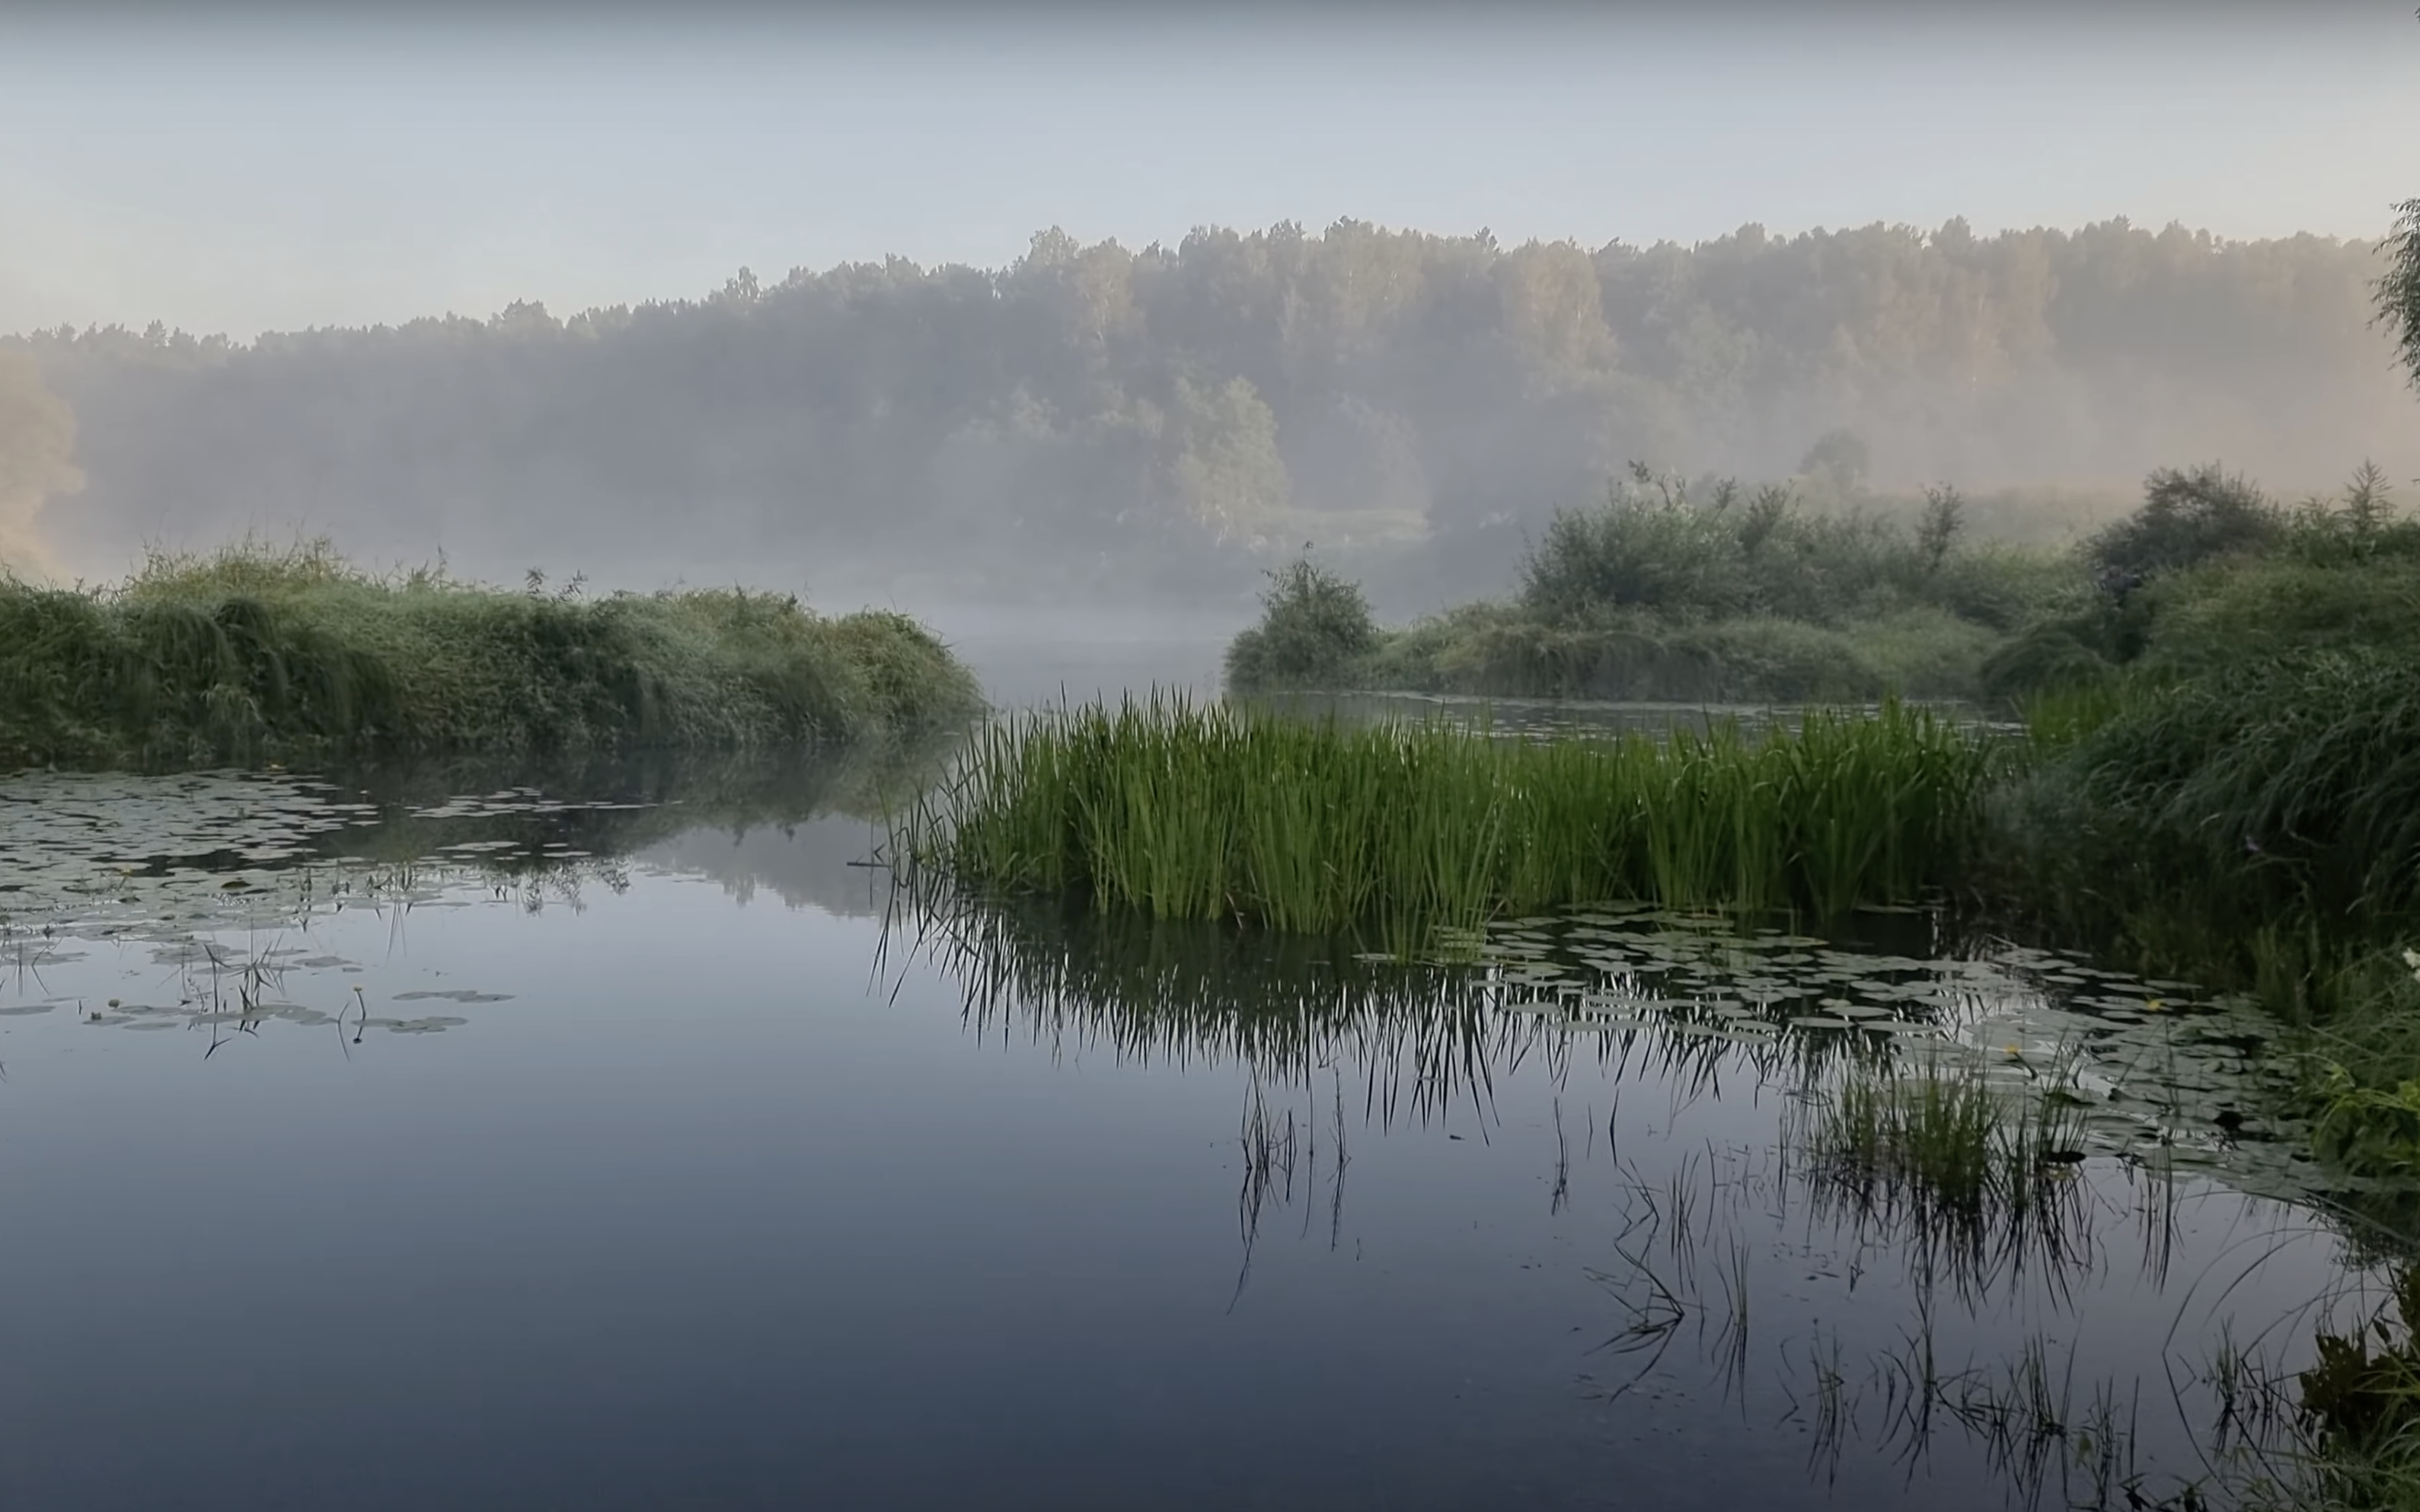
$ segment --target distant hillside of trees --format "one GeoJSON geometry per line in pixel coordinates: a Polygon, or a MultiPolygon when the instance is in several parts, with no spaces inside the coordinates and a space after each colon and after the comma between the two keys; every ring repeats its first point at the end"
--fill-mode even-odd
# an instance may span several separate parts
{"type": "Polygon", "coordinates": [[[1345,220],[1325,231],[1200,229],[1173,247],[1081,243],[1053,228],[1005,270],[861,262],[762,283],[746,270],[710,297],[558,316],[537,303],[370,330],[313,330],[239,344],[162,329],[62,331],[9,338],[72,413],[82,492],[53,499],[42,524],[61,559],[122,561],[141,537],[201,544],[248,530],[330,532],[347,550],[515,574],[532,564],[652,584],[680,574],[870,585],[945,581],[961,593],[1240,593],[1301,545],[1431,558],[1435,575],[1502,557],[1455,545],[1537,528],[1557,505],[1591,501],[1626,464],[1801,481],[1819,502],[1955,480],[1969,492],[2100,485],[2127,495],[2152,468],[2214,459],[2285,485],[2328,486],[2367,455],[2402,479],[2420,471],[2420,438],[2373,302],[2383,263],[2374,244],[2308,236],[2246,242],[2125,223],[1975,236],[1963,222],[1774,236],[1754,225],[1700,245],[1578,247],[1395,231],[1345,220]]]}

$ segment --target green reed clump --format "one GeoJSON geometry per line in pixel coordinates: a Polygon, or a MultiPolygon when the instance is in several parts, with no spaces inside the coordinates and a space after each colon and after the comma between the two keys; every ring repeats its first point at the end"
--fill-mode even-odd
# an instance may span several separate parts
{"type": "Polygon", "coordinates": [[[320,544],[278,552],[246,545],[210,557],[155,557],[128,583],[101,590],[47,590],[0,578],[0,763],[179,762],[474,749],[516,752],[686,747],[742,749],[913,736],[971,716],[980,705],[972,675],[923,626],[893,613],[822,617],[789,597],[731,589],[582,598],[575,592],[510,592],[459,582],[436,570],[380,577],[357,569],[320,544]]]}
{"type": "Polygon", "coordinates": [[[996,890],[1071,893],[1165,918],[1240,918],[1290,931],[1334,931],[1379,919],[1464,927],[1496,914],[1622,897],[1683,907],[1796,907],[1834,916],[1860,903],[1905,900],[1943,878],[1971,831],[1987,763],[1980,736],[1928,713],[1890,703],[1875,715],[1811,714],[1799,728],[1751,740],[1728,722],[1707,732],[1516,742],[1457,727],[1304,721],[1158,698],[1028,715],[980,735],[952,778],[901,821],[896,853],[968,886],[996,890]]]}
{"type": "Polygon", "coordinates": [[[1886,1062],[1855,1066],[1836,1083],[1807,1141],[1807,1170],[1821,1206],[1853,1217],[1869,1230],[1898,1234],[1908,1243],[1909,1263],[1978,1299],[2029,1266],[2051,1277],[2069,1274],[2090,1255],[2088,1203],[2072,1169],[2083,1158],[2082,1097],[2061,1080],[2019,1089],[1997,1087],[1981,1066],[1886,1062]]]}
{"type": "Polygon", "coordinates": [[[1906,1184],[1943,1208],[1977,1212],[1992,1205],[2013,1211],[2029,1206],[2045,1175],[2079,1153],[2082,1134],[2072,1097],[2059,1092],[2013,1094],[1994,1086],[1978,1067],[1897,1069],[1865,1069],[1844,1079],[1828,1105],[1813,1138],[1813,1151],[1838,1180],[1906,1184]]]}

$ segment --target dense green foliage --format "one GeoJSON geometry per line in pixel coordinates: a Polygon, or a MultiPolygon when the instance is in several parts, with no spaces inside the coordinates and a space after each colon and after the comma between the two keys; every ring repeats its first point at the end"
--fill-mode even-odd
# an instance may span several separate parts
{"type": "Polygon", "coordinates": [[[2127,579],[2086,611],[2036,625],[1985,668],[1994,688],[2070,715],[2054,756],[2008,796],[2009,853],[2037,879],[2025,890],[2074,918],[2071,921],[2132,919],[2138,944],[2248,964],[2255,943],[2322,936],[2341,950],[2379,946],[2420,912],[2420,521],[2397,517],[2374,469],[2364,469],[2339,499],[2287,509],[2214,472],[2157,475],[2145,508],[2089,545],[2105,569],[2127,568],[2127,579]],[[2197,943],[2158,938],[2184,928],[2197,943]]]}
{"type": "Polygon", "coordinates": [[[2276,545],[2284,531],[2280,514],[2250,481],[2211,465],[2184,471],[2164,469],[2152,474],[2146,486],[2144,504],[2129,517],[2105,528],[2092,540],[2087,554],[2097,568],[2115,581],[2123,582],[2226,555],[2261,551],[2276,545]]]}
{"type": "Polygon", "coordinates": [[[155,556],[133,580],[104,592],[40,589],[0,579],[0,761],[33,763],[322,758],[372,752],[667,747],[761,748],[913,737],[971,716],[979,706],[972,676],[925,630],[894,613],[818,617],[791,598],[712,590],[582,600],[574,590],[549,594],[535,578],[524,594],[480,588],[428,572],[375,578],[315,545],[279,553],[245,547],[205,559],[155,556]]]}
{"type": "MultiPolygon", "coordinates": [[[[2313,237],[2243,242],[2122,222],[1976,236],[1964,223],[1772,234],[1755,224],[1696,245],[1501,244],[1341,221],[1321,230],[1199,228],[1173,245],[1133,249],[1045,231],[1010,268],[921,267],[900,258],[734,280],[709,296],[570,316],[520,303],[492,316],[271,334],[248,345],[127,329],[35,333],[22,343],[77,419],[85,491],[47,510],[43,525],[71,560],[92,560],[142,534],[213,540],[258,522],[326,530],[381,556],[447,548],[490,574],[538,562],[646,581],[668,509],[681,512],[686,563],[719,576],[775,555],[860,581],[954,569],[995,592],[1248,590],[1274,554],[1312,537],[1374,583],[1377,543],[1407,541],[1428,592],[1468,594],[1544,525],[1550,506],[1590,499],[1627,457],[1699,457],[1755,478],[1801,471],[1823,499],[1956,476],[1988,487],[2121,484],[2153,457],[2212,455],[2298,485],[2409,435],[2402,394],[2371,309],[2379,260],[2368,243],[2313,237]]],[[[2381,456],[2398,477],[2420,471],[2420,447],[2381,456]]]]}
{"type": "Polygon", "coordinates": [[[1913,525],[1873,515],[1812,512],[1784,485],[1746,491],[1728,479],[1699,486],[1638,469],[1595,510],[1560,512],[1523,563],[1514,597],[1465,605],[1398,630],[1369,629],[1355,585],[1304,562],[1287,569],[1294,596],[1269,595],[1263,625],[1239,637],[1227,671],[1236,692],[1311,687],[1655,701],[1871,702],[1890,695],[2023,702],[2054,690],[2109,687],[2125,671],[2147,684],[2251,657],[2373,649],[2410,637],[2420,579],[2420,522],[2397,514],[2381,470],[2365,463],[2336,497],[2286,505],[2214,464],[2151,473],[2139,508],[2063,552],[1968,539],[1962,496],[1935,486],[1913,525]],[[1328,603],[1353,606],[1349,633],[1310,636],[1309,584],[1328,603]],[[1290,659],[1264,654],[1270,644],[1317,642],[1290,659]]]}
{"type": "MultiPolygon", "coordinates": [[[[1271,598],[1262,625],[1240,636],[1228,662],[1229,685],[1239,692],[1320,685],[1521,696],[1704,701],[1873,702],[1885,696],[1969,697],[1979,693],[1981,668],[2013,631],[2054,608],[2084,599],[2088,590],[2076,562],[2049,551],[1967,539],[1964,500],[1948,486],[1930,488],[1913,525],[1863,511],[1816,512],[1787,484],[1746,490],[1731,479],[1693,482],[1636,467],[1596,509],[1559,511],[1520,565],[1518,594],[1507,603],[1476,602],[1394,632],[1328,638],[1315,676],[1261,649],[1293,635],[1278,625],[1281,600],[1271,598]]],[[[1332,599],[1352,587],[1302,563],[1288,570],[1315,575],[1332,599]]]]}
{"type": "Polygon", "coordinates": [[[2102,947],[2141,966],[2252,991],[2312,1033],[2309,1088],[2323,1147],[2337,1162],[2370,1172],[2420,1170],[2420,984],[2404,956],[2420,939],[2420,523],[2396,512],[2378,470],[2365,467],[2336,499],[2287,507],[2212,470],[2155,475],[2144,509],[2086,543],[2108,588],[2089,609],[2036,625],[1993,659],[1986,680],[2026,706],[2036,758],[1993,798],[1981,887],[2063,937],[2102,947]]]}
{"type": "Polygon", "coordinates": [[[1368,604],[1358,587],[1304,560],[1269,573],[1270,586],[1263,596],[1264,613],[1261,624],[1237,635],[1224,659],[1229,683],[1244,687],[1341,688],[1351,687],[1361,672],[1364,660],[1378,644],[1379,635],[1368,604]]]}
{"type": "Polygon", "coordinates": [[[1527,744],[1445,726],[1346,727],[1177,702],[1128,703],[1114,713],[1097,705],[999,725],[903,825],[901,853],[966,885],[1073,894],[1169,918],[1246,918],[1300,932],[1377,923],[1416,941],[1435,925],[1471,925],[1497,913],[1611,898],[1656,899],[1673,906],[1803,907],[1834,918],[1859,903],[1901,900],[1950,874],[1984,779],[1985,748],[1972,733],[1894,704],[1873,717],[1810,716],[1799,729],[1754,741],[1721,724],[1708,734],[1527,744]]]}
{"type": "Polygon", "coordinates": [[[2397,354],[2415,388],[2420,388],[2420,197],[2401,202],[2397,208],[2397,218],[2384,247],[2390,267],[2375,285],[2376,312],[2396,341],[2397,354]]]}

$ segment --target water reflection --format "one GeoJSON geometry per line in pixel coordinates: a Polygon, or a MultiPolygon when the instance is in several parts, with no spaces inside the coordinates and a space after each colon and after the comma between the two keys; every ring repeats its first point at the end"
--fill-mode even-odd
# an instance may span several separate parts
{"type": "Polygon", "coordinates": [[[1351,939],[1315,940],[1100,915],[1032,902],[910,901],[895,930],[961,985],[968,1028],[1002,1048],[1099,1052],[1143,1064],[1236,1067],[1247,1078],[1237,1135],[1237,1299],[1275,1227],[1298,1244],[1342,1245],[1356,1139],[1494,1140],[1528,1122],[1552,1129],[1552,1167],[1536,1178],[1547,1216],[1589,1229],[1595,1257],[1579,1267],[1607,1302],[1607,1316],[1574,1360],[1576,1388],[1607,1404],[1710,1396],[1750,1427],[1761,1412],[1810,1432],[1809,1469],[1830,1485],[1852,1449],[1916,1475],[1986,1473],[2012,1505],[2201,1506],[2302,1483],[2309,1421],[2278,1406],[2317,1357],[2316,1332],[2376,1313],[2384,1288],[2281,1159],[2238,1178],[2247,1117],[2209,1120],[2211,1100],[2252,1107],[2242,1006],[2197,1000],[2182,983],[2143,983],[2044,951],[1965,937],[1939,918],[1878,918],[1879,933],[1948,952],[1920,957],[1636,908],[1512,923],[1459,958],[1396,964],[1351,939]],[[2030,1105],[2060,1110],[2059,1137],[2032,1147],[2014,1185],[1988,1199],[1955,1199],[1905,1171],[1843,1164],[1819,1135],[1824,1116],[1862,1076],[1909,1064],[2022,1089],[2030,1105]]]}
{"type": "MultiPolygon", "coordinates": [[[[1198,1468],[1163,1500],[1202,1506],[1316,1484],[1322,1500],[1456,1505],[1507,1484],[1528,1504],[2192,1505],[2288,1483],[2325,1425],[2358,1421],[2360,1367],[2313,1425],[2299,1373],[2394,1307],[2384,1254],[2348,1240],[2294,1129],[2270,1119],[2270,1027],[2242,1006],[1978,933],[1930,912],[1866,915],[1856,933],[1617,907],[1508,922],[1404,964],[1373,943],[1144,922],[1034,902],[904,896],[866,864],[883,784],[862,773],[739,764],[601,765],[569,775],[480,767],[167,779],[23,776],[0,780],[11,867],[0,893],[18,1271],[60,1293],[90,1255],[156,1253],[144,1170],[193,1140],[246,1149],[263,1189],[222,1199],[216,1256],[255,1267],[329,1244],[328,1211],[474,1288],[465,1246],[518,1279],[420,1326],[455,1328],[478,1350],[535,1308],[551,1320],[529,1358],[568,1341],[641,1330],[652,1351],[623,1362],[617,1388],[666,1410],[751,1361],[759,1394],[686,1429],[720,1466],[805,1440],[782,1490],[878,1488],[916,1458],[918,1402],[964,1385],[952,1418],[996,1414],[986,1470],[919,1483],[967,1501],[1004,1484],[1056,1484],[1058,1417],[1112,1415],[1136,1447],[1118,1486],[1129,1502],[1172,1455],[1198,1468]],[[2071,1099],[2072,1141],[2042,1146],[2015,1203],[1950,1199],[1905,1172],[1838,1159],[1829,1121],[1858,1077],[1938,1072],[2038,1105],[2071,1099]],[[1237,1456],[1234,1446],[1348,1423],[1370,1462],[1347,1467],[1342,1439],[1237,1456]],[[381,1174],[329,1178],[312,1161],[339,1144],[381,1174]],[[78,1219],[73,1188],[147,1196],[78,1219]],[[185,1114],[172,1137],[116,1088],[185,1114]]],[[[625,1473],[647,1460],[635,1420],[595,1402],[544,1443],[548,1464],[609,1458],[625,1473]]],[[[377,1315],[276,1347],[322,1363],[407,1348],[377,1315]]],[[[505,1415],[579,1388],[533,1365],[505,1415]]],[[[412,1272],[383,1273],[381,1296],[411,1295],[412,1272]]],[[[158,1362],[141,1339],[122,1347],[133,1373],[158,1362]]]]}

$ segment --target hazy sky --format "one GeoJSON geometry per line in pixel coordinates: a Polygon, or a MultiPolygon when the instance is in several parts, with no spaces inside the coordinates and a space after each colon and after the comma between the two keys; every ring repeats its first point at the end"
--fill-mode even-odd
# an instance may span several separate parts
{"type": "Polygon", "coordinates": [[[2420,193],[2420,25],[2408,0],[2312,0],[2271,6],[1808,5],[1423,7],[1018,6],[935,6],[782,12],[731,4],[621,10],[422,7],[346,13],[95,6],[0,11],[0,328],[161,320],[202,332],[382,322],[540,299],[561,314],[591,305],[704,294],[745,263],[762,277],[883,255],[1003,266],[1046,224],[1138,246],[1209,223],[1256,228],[1290,217],[1314,232],[1342,216],[1449,233],[1491,227],[1498,239],[1702,239],[1754,220],[1777,232],[1882,222],[2071,225],[2118,215],[2240,236],[2383,234],[2393,202],[2420,193]]]}

